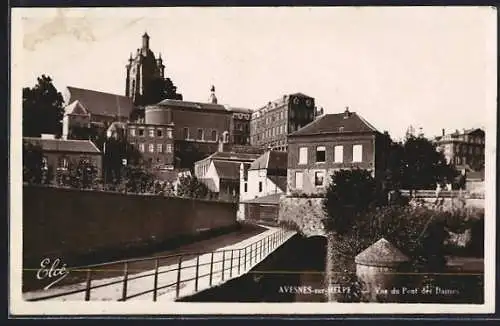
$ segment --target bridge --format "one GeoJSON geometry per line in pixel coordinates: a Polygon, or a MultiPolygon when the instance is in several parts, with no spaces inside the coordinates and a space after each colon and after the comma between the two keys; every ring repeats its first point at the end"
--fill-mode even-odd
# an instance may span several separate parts
{"type": "Polygon", "coordinates": [[[29,301],[56,300],[62,301],[75,300],[96,300],[127,301],[134,300],[175,301],[222,284],[232,279],[237,278],[247,273],[260,263],[298,232],[272,226],[263,226],[267,230],[237,243],[213,251],[201,252],[187,252],[170,255],[123,260],[70,269],[70,273],[85,273],[85,281],[53,288],[28,292],[23,294],[25,300],[29,301]],[[103,278],[98,276],[104,274],[110,276],[103,278]]]}

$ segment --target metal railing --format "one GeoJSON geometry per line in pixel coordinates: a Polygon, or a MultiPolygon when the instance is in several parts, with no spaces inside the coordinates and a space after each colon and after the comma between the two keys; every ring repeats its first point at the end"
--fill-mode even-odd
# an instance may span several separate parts
{"type": "Polygon", "coordinates": [[[105,263],[70,269],[70,271],[85,272],[85,286],[77,289],[28,299],[26,301],[40,301],[82,293],[85,301],[90,301],[94,290],[112,286],[121,287],[120,296],[110,300],[124,301],[151,293],[153,302],[157,300],[161,290],[175,291],[175,299],[181,298],[181,288],[189,282],[194,282],[194,289],[188,294],[193,294],[201,290],[200,281],[206,280],[205,289],[213,286],[217,280],[221,282],[244,274],[260,262],[293,235],[294,231],[280,229],[273,233],[244,247],[212,251],[181,253],[173,255],[124,260],[105,263]],[[140,290],[133,293],[130,289],[131,281],[151,278],[151,287],[141,283],[140,290]],[[117,277],[109,277],[109,280],[101,284],[92,284],[100,279],[95,278],[100,272],[107,273],[119,272],[121,275],[117,277]],[[176,276],[166,280],[165,284],[160,284],[160,277],[170,273],[176,276]],[[133,268],[134,264],[145,265],[138,269],[133,268]]]}

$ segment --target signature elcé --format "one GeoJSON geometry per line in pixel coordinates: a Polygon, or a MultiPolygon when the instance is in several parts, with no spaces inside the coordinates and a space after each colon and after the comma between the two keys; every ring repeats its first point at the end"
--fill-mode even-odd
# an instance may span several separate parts
{"type": "Polygon", "coordinates": [[[66,264],[62,264],[60,267],[61,260],[58,258],[51,263],[51,261],[49,258],[45,258],[41,261],[40,266],[41,268],[37,271],[36,275],[37,279],[42,280],[47,279],[51,280],[57,277],[56,279],[46,286],[45,285],[44,290],[48,290],[51,287],[59,282],[63,279],[69,274],[69,270],[66,269],[66,264]]]}

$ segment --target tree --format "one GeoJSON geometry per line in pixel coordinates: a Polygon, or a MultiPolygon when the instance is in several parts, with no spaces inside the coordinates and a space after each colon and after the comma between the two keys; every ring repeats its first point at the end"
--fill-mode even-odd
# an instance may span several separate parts
{"type": "Polygon", "coordinates": [[[155,179],[153,175],[147,171],[139,167],[135,166],[126,166],[123,168],[123,172],[121,180],[121,186],[123,191],[133,193],[141,193],[154,192],[154,185],[155,179]]]}
{"type": "Polygon", "coordinates": [[[177,196],[181,197],[196,198],[206,198],[212,195],[210,191],[206,185],[198,180],[197,176],[184,176],[179,178],[179,183],[177,187],[177,196]]]}
{"type": "Polygon", "coordinates": [[[96,166],[86,159],[82,159],[75,165],[70,165],[68,171],[68,178],[65,179],[69,181],[69,185],[74,188],[85,189],[90,189],[95,187],[97,182],[97,177],[98,171],[96,166]]]}
{"type": "Polygon", "coordinates": [[[405,142],[403,148],[403,165],[402,169],[403,173],[402,182],[402,186],[409,189],[431,189],[435,188],[437,183],[452,182],[457,173],[453,166],[447,164],[446,160],[443,154],[436,150],[436,146],[426,138],[410,136],[405,142]]]}
{"type": "Polygon", "coordinates": [[[42,149],[39,145],[34,145],[28,142],[23,142],[23,181],[32,184],[38,184],[42,183],[43,175],[43,156],[42,149]]]}
{"type": "Polygon", "coordinates": [[[63,105],[64,100],[61,94],[54,86],[50,77],[43,75],[37,79],[37,84],[32,88],[27,87],[23,89],[23,135],[31,137],[40,137],[42,133],[54,134],[60,136],[62,132],[62,127],[61,122],[64,114],[63,105]]]}
{"type": "Polygon", "coordinates": [[[389,190],[399,189],[403,188],[410,189],[434,189],[438,183],[452,182],[458,173],[453,166],[447,163],[443,153],[436,150],[436,146],[430,141],[422,136],[416,137],[409,133],[404,142],[394,142],[390,140],[387,153],[386,165],[385,182],[389,190]]]}
{"type": "Polygon", "coordinates": [[[122,177],[124,174],[124,166],[126,165],[135,166],[141,164],[142,155],[137,149],[124,138],[114,139],[116,138],[110,138],[106,140],[103,161],[105,183],[117,183],[121,182],[122,177]]]}
{"type": "Polygon", "coordinates": [[[328,216],[327,223],[328,228],[332,229],[341,234],[348,230],[356,215],[366,211],[370,207],[377,203],[377,189],[376,182],[369,171],[360,169],[354,169],[352,170],[340,170],[335,172],[332,176],[331,182],[326,189],[326,195],[323,204],[324,209],[328,216]]]}

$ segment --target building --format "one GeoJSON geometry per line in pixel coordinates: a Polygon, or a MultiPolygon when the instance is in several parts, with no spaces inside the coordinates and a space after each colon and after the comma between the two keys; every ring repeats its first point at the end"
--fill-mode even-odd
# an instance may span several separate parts
{"type": "Polygon", "coordinates": [[[238,214],[240,218],[256,220],[259,221],[264,220],[277,222],[280,195],[286,193],[287,171],[287,153],[278,151],[267,151],[253,162],[247,169],[242,163],[240,167],[240,201],[240,205],[238,214]]]}
{"type": "Polygon", "coordinates": [[[259,154],[242,153],[232,152],[217,152],[195,163],[194,168],[195,176],[209,188],[213,192],[218,193],[220,198],[231,199],[233,200],[238,198],[240,193],[240,164],[243,164],[247,169],[253,161],[259,157],[259,154]]]}
{"type": "Polygon", "coordinates": [[[449,164],[454,164],[458,170],[477,171],[484,169],[485,155],[485,131],[479,128],[475,128],[461,131],[456,130],[452,133],[446,134],[443,128],[441,136],[435,137],[434,141],[437,146],[443,153],[446,159],[449,164]]]}
{"type": "Polygon", "coordinates": [[[127,122],[133,110],[134,106],[131,100],[125,96],[69,86],[68,86],[63,93],[64,102],[68,104],[64,107],[63,126],[63,131],[62,135],[64,139],[86,138],[82,133],[82,129],[89,128],[95,128],[100,129],[107,128],[112,122],[117,121],[127,122]]]}
{"type": "Polygon", "coordinates": [[[142,47],[137,49],[134,56],[131,52],[126,69],[126,79],[125,92],[126,96],[132,100],[134,104],[140,106],[158,103],[164,99],[171,99],[182,100],[182,95],[178,93],[176,88],[170,78],[165,77],[165,68],[161,54],[156,58],[149,45],[150,37],[146,32],[142,37],[142,47]]]}
{"type": "Polygon", "coordinates": [[[56,139],[52,136],[44,136],[43,134],[41,138],[28,137],[24,137],[23,141],[36,146],[40,146],[43,155],[42,162],[43,169],[52,171],[53,178],[55,178],[57,171],[67,171],[76,166],[83,161],[91,164],[97,168],[97,177],[102,178],[102,153],[90,140],[72,140],[56,139]]]}
{"type": "Polygon", "coordinates": [[[138,149],[142,156],[142,158],[146,168],[157,170],[173,170],[175,161],[174,160],[174,124],[153,124],[127,123],[127,139],[130,144],[138,149]]]}
{"type": "Polygon", "coordinates": [[[181,168],[193,168],[195,162],[200,160],[219,150],[219,142],[226,144],[230,143],[231,136],[232,112],[228,110],[222,105],[211,103],[203,103],[166,99],[155,105],[145,107],[145,124],[150,125],[173,125],[173,137],[175,141],[174,153],[176,159],[175,166],[181,168]]]}
{"type": "Polygon", "coordinates": [[[232,136],[231,143],[235,145],[250,145],[250,123],[253,110],[249,109],[232,107],[228,107],[230,111],[233,112],[232,121],[232,130],[231,134],[232,136]]]}
{"type": "Polygon", "coordinates": [[[299,129],[314,120],[316,111],[314,98],[308,96],[301,93],[294,93],[296,94],[285,95],[281,98],[271,102],[252,113],[250,124],[250,144],[254,146],[260,146],[280,151],[287,151],[287,134],[291,133],[299,129]]]}
{"type": "Polygon", "coordinates": [[[262,154],[258,153],[248,153],[232,151],[225,152],[223,151],[218,151],[199,161],[195,162],[194,167],[194,172],[195,176],[199,179],[204,179],[209,177],[207,173],[211,164],[216,161],[219,162],[223,162],[236,163],[238,170],[238,175],[237,179],[239,180],[239,171],[240,163],[244,163],[249,165],[258,158],[262,154]]]}
{"type": "Polygon", "coordinates": [[[355,112],[350,112],[347,107],[344,113],[336,114],[326,114],[288,136],[288,186],[287,193],[322,193],[330,182],[330,177],[336,170],[358,168],[371,171],[375,178],[382,177],[385,170],[385,160],[386,156],[382,145],[378,148],[377,144],[382,140],[382,135],[369,123],[355,112]]]}

